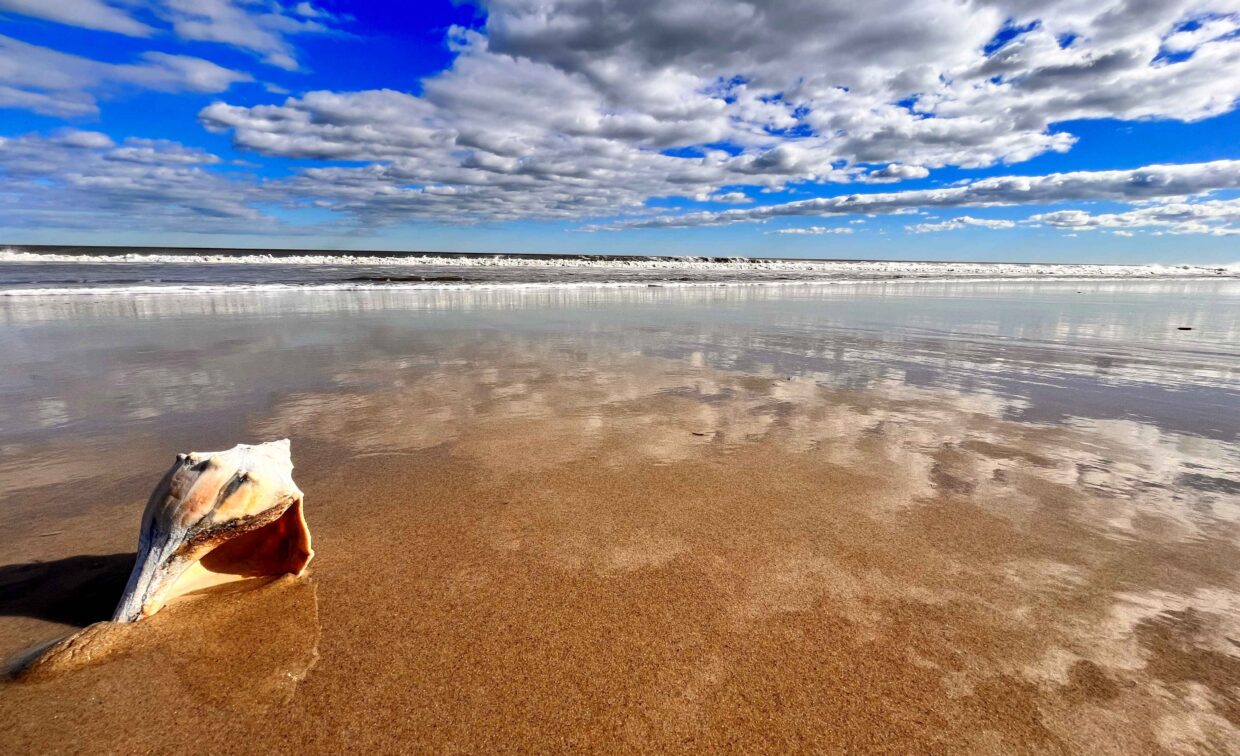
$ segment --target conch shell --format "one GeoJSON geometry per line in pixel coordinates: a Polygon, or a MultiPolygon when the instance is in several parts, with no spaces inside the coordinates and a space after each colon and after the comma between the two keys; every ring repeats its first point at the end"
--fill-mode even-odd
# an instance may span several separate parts
{"type": "Polygon", "coordinates": [[[153,614],[174,597],[226,582],[252,577],[302,573],[313,557],[310,534],[303,513],[303,494],[292,480],[292,464],[288,439],[253,445],[238,445],[228,451],[182,453],[155,490],[144,512],[136,562],[113,618],[115,622],[132,622],[153,614]]]}

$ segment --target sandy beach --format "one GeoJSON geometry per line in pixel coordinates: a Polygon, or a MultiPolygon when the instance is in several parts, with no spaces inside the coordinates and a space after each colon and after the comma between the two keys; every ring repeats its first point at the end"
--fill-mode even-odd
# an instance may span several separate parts
{"type": "Polygon", "coordinates": [[[179,600],[152,618],[105,636],[77,667],[0,683],[0,752],[178,752],[550,752],[1235,753],[1240,733],[1240,310],[1234,281],[1198,283],[926,284],[676,290],[668,289],[26,298],[1,304],[0,343],[14,359],[0,370],[5,429],[0,445],[0,655],[8,658],[109,617],[130,568],[142,504],[177,452],[288,437],[318,555],[306,576],[235,584],[179,600]]]}

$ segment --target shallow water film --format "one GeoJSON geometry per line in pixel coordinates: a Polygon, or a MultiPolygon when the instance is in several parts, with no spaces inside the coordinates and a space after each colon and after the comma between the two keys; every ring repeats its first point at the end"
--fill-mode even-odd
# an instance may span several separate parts
{"type": "Polygon", "coordinates": [[[307,577],[235,583],[181,599],[131,628],[94,627],[70,662],[0,684],[0,751],[160,751],[521,750],[1235,753],[1240,727],[1240,281],[872,282],[787,286],[375,290],[11,297],[0,304],[0,555],[0,655],[12,659],[110,616],[131,566],[143,504],[176,453],[288,437],[317,556],[307,577]]]}

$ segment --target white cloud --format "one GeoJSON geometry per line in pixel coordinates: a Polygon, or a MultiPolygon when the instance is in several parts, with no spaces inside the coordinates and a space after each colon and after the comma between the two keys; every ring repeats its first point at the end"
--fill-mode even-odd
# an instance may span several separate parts
{"type": "Polygon", "coordinates": [[[0,12],[7,12],[34,17],[85,28],[114,32],[131,36],[150,36],[154,31],[151,27],[134,19],[125,8],[100,0],[0,0],[0,12]]]}
{"type": "MultiPolygon", "coordinates": [[[[219,102],[201,112],[206,127],[231,133],[237,146],[268,155],[370,163],[310,170],[297,179],[297,190],[372,223],[405,219],[588,218],[638,212],[654,197],[733,197],[738,186],[766,192],[807,184],[896,182],[927,177],[934,168],[1020,162],[1049,151],[1069,151],[1077,138],[1053,124],[1091,118],[1196,120],[1232,110],[1240,93],[1240,77],[1218,75],[1240,67],[1240,40],[1225,31],[1240,6],[1235,0],[1162,0],[1158,3],[994,0],[879,0],[863,5],[805,0],[699,0],[671,5],[659,0],[552,2],[545,0],[486,0],[486,28],[450,34],[457,57],[450,69],[423,82],[420,96],[398,91],[314,92],[273,105],[243,106],[219,102]],[[1030,29],[987,53],[987,45],[1005,24],[1030,29]],[[1159,56],[1166,43],[1192,49],[1186,59],[1171,63],[1159,56]],[[1189,39],[1178,37],[1193,19],[1205,19],[1189,39]]],[[[787,214],[846,214],[884,194],[865,197],[714,213],[670,212],[633,223],[670,226],[757,220],[787,214]]],[[[1034,193],[977,182],[970,191],[929,190],[908,207],[1031,204],[1040,190],[1054,203],[1058,194],[1045,181],[1034,183],[1034,193]]],[[[865,212],[900,212],[879,203],[865,212]]],[[[1135,184],[1121,194],[1139,196],[1135,184]]]]}
{"type": "Polygon", "coordinates": [[[300,34],[329,32],[338,21],[337,17],[307,2],[300,2],[290,8],[276,0],[122,0],[115,2],[100,0],[0,0],[0,10],[80,27],[146,37],[166,28],[181,39],[226,44],[257,54],[264,63],[288,70],[297,70],[296,51],[288,38],[300,34]],[[138,11],[159,27],[155,27],[134,17],[138,11]]]}
{"type": "Polygon", "coordinates": [[[1016,226],[1015,221],[999,219],[981,219],[965,215],[940,222],[917,224],[905,227],[907,231],[917,234],[959,230],[969,227],[974,227],[990,229],[1010,229],[1016,226]]]}
{"type": "MultiPolygon", "coordinates": [[[[1193,121],[1231,111],[1240,96],[1240,77],[1220,73],[1240,70],[1240,0],[923,0],[876,0],[863,4],[816,0],[480,0],[488,14],[484,28],[450,30],[451,67],[404,90],[315,91],[266,104],[214,103],[199,113],[202,124],[260,155],[328,161],[266,189],[335,211],[365,226],[411,220],[618,219],[606,228],[669,227],[755,222],[787,216],[823,217],[910,213],[918,210],[1108,200],[1126,203],[1179,198],[1240,185],[1240,161],[1031,176],[1009,175],[941,188],[856,194],[761,206],[751,199],[786,190],[822,195],[822,184],[890,183],[927,178],[936,168],[1007,165],[1073,147],[1077,138],[1058,124],[1084,119],[1193,121]],[[746,206],[714,211],[651,211],[651,200],[668,197],[746,206]],[[995,34],[1003,28],[1026,29],[995,48],[995,34]]],[[[68,23],[141,35],[152,29],[247,50],[274,67],[297,68],[296,35],[332,32],[343,20],[309,3],[272,0],[0,0],[3,9],[68,23]]],[[[250,77],[198,58],[149,53],[129,65],[106,64],[0,38],[0,105],[65,116],[92,114],[98,99],[123,86],[213,93],[250,77]]],[[[977,225],[961,218],[911,228],[977,225]]],[[[154,150],[170,162],[172,149],[154,150]]]]}
{"type": "Polygon", "coordinates": [[[946,188],[834,196],[759,207],[624,220],[612,224],[613,228],[687,227],[763,221],[779,217],[797,216],[824,217],[864,214],[896,214],[919,208],[983,207],[1021,205],[1041,205],[1072,201],[1106,200],[1127,202],[1188,196],[1224,189],[1240,188],[1240,160],[1222,160],[1202,163],[1145,166],[1137,169],[1105,171],[1082,171],[1033,176],[1012,175],[981,179],[946,188]]]}
{"type": "Polygon", "coordinates": [[[138,222],[148,229],[184,232],[237,232],[239,220],[247,232],[289,231],[261,213],[255,205],[277,201],[278,195],[248,179],[235,180],[207,168],[221,162],[217,156],[172,142],[160,140],[129,139],[117,146],[107,135],[97,132],[68,130],[48,136],[26,136],[0,140],[0,199],[5,225],[34,227],[131,228],[138,222]]]}
{"type": "Polygon", "coordinates": [[[736,191],[712,195],[708,195],[705,201],[711,201],[730,204],[750,204],[753,200],[749,196],[742,192],[736,191]]]}
{"type": "Polygon", "coordinates": [[[302,1],[298,3],[292,10],[295,14],[308,18],[320,18],[328,15],[321,9],[314,7],[311,3],[302,1]]]}
{"type": "Polygon", "coordinates": [[[1196,46],[1195,58],[1173,67],[1155,64],[1162,41],[1186,20],[1240,9],[1232,0],[1097,1],[981,2],[877,0],[863,5],[812,0],[772,0],[759,4],[731,0],[699,0],[670,9],[659,0],[548,3],[543,0],[487,0],[490,49],[548,62],[562,71],[583,75],[613,101],[641,106],[648,112],[673,107],[685,96],[677,81],[744,78],[743,94],[729,110],[779,126],[806,125],[842,159],[927,165],[975,165],[1018,160],[1072,144],[1070,135],[1049,133],[1048,124],[1074,118],[1111,117],[1198,118],[1232,108],[1240,83],[1215,72],[1234,68],[1240,49],[1233,38],[1196,46]],[[1037,25],[988,56],[983,48],[1006,22],[1018,27],[1036,21],[1037,25]],[[645,89],[648,80],[667,82],[654,96],[645,89]],[[762,96],[777,93],[781,100],[758,107],[762,96]],[[1060,42],[1065,33],[1077,39],[1065,49],[1060,42]]]}
{"type": "Polygon", "coordinates": [[[867,183],[892,183],[908,179],[915,179],[926,178],[929,174],[929,170],[923,166],[909,165],[903,165],[892,163],[883,168],[873,170],[863,176],[861,180],[867,183]]]}
{"type": "Polygon", "coordinates": [[[171,24],[174,32],[183,39],[223,43],[250,51],[260,56],[264,63],[288,70],[297,70],[296,51],[287,38],[297,34],[329,31],[328,27],[320,19],[329,19],[330,15],[303,1],[290,12],[278,3],[255,3],[244,0],[161,0],[156,11],[171,24]]]}
{"type": "Polygon", "coordinates": [[[1196,50],[1206,43],[1214,41],[1227,35],[1236,33],[1240,28],[1240,21],[1233,17],[1207,19],[1194,29],[1176,32],[1163,40],[1163,49],[1173,53],[1191,52],[1196,50]]]}
{"type": "Polygon", "coordinates": [[[1131,235],[1130,229],[1160,230],[1167,233],[1227,236],[1240,234],[1240,199],[1189,202],[1175,201],[1147,205],[1119,213],[1093,213],[1083,210],[1065,210],[1031,216],[1028,222],[1059,228],[1075,230],[1125,230],[1122,235],[1131,235]]]}
{"type": "Polygon", "coordinates": [[[138,87],[168,92],[219,92],[238,82],[252,80],[249,74],[224,68],[201,58],[154,52],[144,53],[136,63],[111,64],[32,45],[0,35],[0,107],[18,107],[49,115],[68,117],[90,115],[97,112],[96,95],[108,93],[120,87],[138,87]]]}
{"type": "Polygon", "coordinates": [[[204,109],[199,116],[205,126],[216,131],[234,130],[234,143],[241,147],[265,154],[289,157],[346,160],[386,160],[423,155],[431,157],[452,147],[452,134],[446,132],[447,124],[439,120],[435,108],[420,98],[392,90],[374,90],[353,94],[339,94],[331,92],[312,92],[301,98],[288,98],[283,105],[243,107],[217,102],[204,109]]]}
{"type": "Polygon", "coordinates": [[[176,55],[153,51],[141,54],[142,63],[110,67],[117,80],[136,84],[160,91],[189,91],[209,93],[226,90],[234,83],[253,80],[249,74],[224,68],[207,60],[190,56],[176,55]]]}
{"type": "Polygon", "coordinates": [[[1068,231],[1099,230],[1126,238],[1134,237],[1138,231],[1156,235],[1173,234],[1199,234],[1217,236],[1240,235],[1240,199],[1187,201],[1178,197],[1142,202],[1136,208],[1114,213],[1093,213],[1087,210],[1073,209],[1034,214],[1020,221],[978,218],[963,216],[936,223],[926,223],[905,227],[912,233],[951,231],[971,227],[1006,229],[1018,226],[1044,226],[1068,231]]]}
{"type": "Polygon", "coordinates": [[[853,233],[853,229],[848,227],[838,227],[810,226],[809,227],[791,228],[779,229],[770,233],[781,235],[845,235],[853,233]]]}
{"type": "Polygon", "coordinates": [[[108,135],[98,132],[79,130],[67,130],[57,135],[56,143],[67,147],[104,149],[114,147],[115,143],[108,135]]]}

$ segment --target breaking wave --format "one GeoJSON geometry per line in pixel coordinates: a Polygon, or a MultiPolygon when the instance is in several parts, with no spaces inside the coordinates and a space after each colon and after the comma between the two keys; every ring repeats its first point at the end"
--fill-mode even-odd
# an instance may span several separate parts
{"type": "Polygon", "coordinates": [[[762,284],[785,284],[876,280],[1023,280],[1219,278],[1240,275],[1240,264],[1223,266],[1142,264],[1138,265],[824,260],[746,258],[493,255],[421,253],[402,254],[384,253],[358,254],[288,251],[119,249],[107,248],[12,248],[0,249],[0,295],[77,294],[112,292],[191,292],[226,288],[255,290],[477,287],[572,285],[616,286],[762,284]]]}

